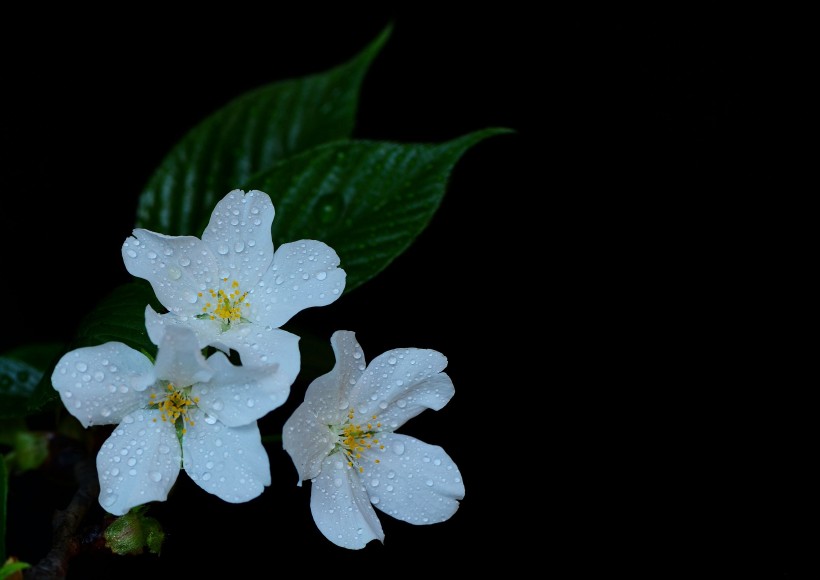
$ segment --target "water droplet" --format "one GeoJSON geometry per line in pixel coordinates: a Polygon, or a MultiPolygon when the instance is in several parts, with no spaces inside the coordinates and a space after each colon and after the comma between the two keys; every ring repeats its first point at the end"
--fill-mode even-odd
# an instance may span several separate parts
{"type": "Polygon", "coordinates": [[[371,482],[371,486],[376,487],[378,487],[380,482],[378,479],[373,479],[371,482]]]}
{"type": "Polygon", "coordinates": [[[202,480],[207,481],[211,479],[211,474],[208,472],[207,472],[202,475],[202,480]]]}
{"type": "Polygon", "coordinates": [[[189,290],[189,291],[184,292],[184,297],[186,301],[192,304],[196,303],[198,298],[197,294],[189,290]]]}
{"type": "Polygon", "coordinates": [[[425,483],[428,487],[432,487],[434,483],[431,479],[429,479],[425,481],[425,483]]]}
{"type": "Polygon", "coordinates": [[[341,487],[343,482],[341,478],[335,478],[334,481],[334,485],[339,488],[341,487]]]}
{"type": "Polygon", "coordinates": [[[391,479],[395,478],[396,475],[395,471],[391,470],[392,471],[389,471],[387,475],[388,479],[391,479]]]}
{"type": "Polygon", "coordinates": [[[74,394],[70,391],[66,391],[62,394],[66,397],[64,398],[71,398],[73,395],[74,394]]]}
{"type": "Polygon", "coordinates": [[[246,403],[248,407],[252,407],[255,405],[255,401],[252,399],[248,399],[246,403]]]}
{"type": "Polygon", "coordinates": [[[238,253],[243,251],[245,246],[243,242],[241,241],[237,241],[234,246],[234,250],[238,253]]]}
{"type": "Polygon", "coordinates": [[[152,471],[149,475],[152,481],[156,482],[160,482],[162,478],[162,474],[160,472],[156,471],[152,471]]]}
{"type": "Polygon", "coordinates": [[[325,271],[321,271],[316,274],[316,278],[321,281],[321,280],[325,280],[327,276],[327,274],[325,271]]]}
{"type": "Polygon", "coordinates": [[[132,457],[127,462],[128,465],[132,467],[136,464],[136,458],[132,457]]]}
{"type": "Polygon", "coordinates": [[[184,267],[187,267],[191,262],[189,258],[185,257],[181,257],[179,260],[179,264],[184,267]]]}
{"type": "Polygon", "coordinates": [[[118,468],[115,467],[111,469],[110,472],[112,476],[116,476],[118,475],[120,471],[118,468]]]}
{"type": "Polygon", "coordinates": [[[103,372],[99,371],[96,371],[93,376],[95,380],[99,382],[103,381],[103,380],[105,376],[103,372]]]}
{"type": "Polygon", "coordinates": [[[112,412],[111,409],[107,408],[103,408],[101,411],[101,415],[104,417],[108,417],[110,416],[112,412]]]}
{"type": "Polygon", "coordinates": [[[126,251],[126,252],[129,257],[134,258],[138,255],[137,254],[134,250],[130,249],[126,251]]]}
{"type": "Polygon", "coordinates": [[[378,496],[371,496],[370,500],[372,504],[376,505],[377,504],[379,503],[380,499],[378,496]]]}
{"type": "Polygon", "coordinates": [[[388,363],[391,365],[395,365],[397,361],[396,357],[392,356],[390,358],[389,356],[388,363]]]}
{"type": "Polygon", "coordinates": [[[283,283],[284,282],[284,278],[280,275],[281,276],[277,276],[275,280],[275,284],[279,285],[283,283]]]}
{"type": "Polygon", "coordinates": [[[130,469],[128,473],[130,474],[128,475],[135,476],[137,474],[137,470],[135,469],[130,469]]]}
{"type": "Polygon", "coordinates": [[[207,414],[204,415],[204,420],[206,424],[212,425],[216,423],[217,419],[214,416],[207,414]]]}
{"type": "Polygon", "coordinates": [[[77,370],[81,372],[85,372],[87,369],[88,368],[86,364],[82,362],[79,362],[75,364],[77,370]]]}
{"type": "Polygon", "coordinates": [[[170,449],[167,445],[160,445],[158,449],[159,452],[163,454],[165,454],[169,453],[170,449]]]}
{"type": "Polygon", "coordinates": [[[402,455],[404,453],[405,449],[405,448],[404,444],[400,442],[397,442],[393,444],[392,449],[394,453],[398,455],[402,455]]]}
{"type": "Polygon", "coordinates": [[[215,446],[220,447],[221,447],[223,443],[221,439],[216,439],[214,442],[215,446]]]}
{"type": "Polygon", "coordinates": [[[218,253],[221,255],[226,255],[229,251],[229,247],[225,244],[220,244],[217,249],[218,253]]]}
{"type": "Polygon", "coordinates": [[[400,408],[405,408],[407,404],[407,401],[404,399],[400,399],[396,401],[396,405],[400,408]]]}
{"type": "Polygon", "coordinates": [[[213,469],[214,465],[215,464],[211,461],[208,461],[206,464],[206,468],[209,469],[213,469]]]}
{"type": "Polygon", "coordinates": [[[335,222],[339,217],[342,207],[342,199],[338,194],[332,193],[326,195],[326,200],[322,203],[317,204],[319,211],[318,219],[323,224],[329,224],[335,222]]]}
{"type": "Polygon", "coordinates": [[[101,498],[101,503],[104,507],[108,507],[114,504],[118,497],[115,493],[109,493],[101,498]]]}
{"type": "Polygon", "coordinates": [[[169,279],[174,280],[178,280],[181,276],[182,275],[181,271],[177,268],[173,266],[169,266],[167,270],[167,275],[169,279]]]}
{"type": "Polygon", "coordinates": [[[358,359],[357,360],[362,358],[362,352],[358,350],[355,350],[353,354],[354,359],[358,359]]]}
{"type": "Polygon", "coordinates": [[[440,459],[436,459],[433,461],[434,465],[438,466],[441,465],[441,461],[440,459]]]}
{"type": "Polygon", "coordinates": [[[221,400],[217,400],[213,402],[212,407],[214,410],[219,411],[223,409],[224,407],[224,402],[221,400]]]}
{"type": "Polygon", "coordinates": [[[151,251],[149,251],[147,255],[150,260],[154,260],[157,258],[157,254],[155,252],[151,251]]]}

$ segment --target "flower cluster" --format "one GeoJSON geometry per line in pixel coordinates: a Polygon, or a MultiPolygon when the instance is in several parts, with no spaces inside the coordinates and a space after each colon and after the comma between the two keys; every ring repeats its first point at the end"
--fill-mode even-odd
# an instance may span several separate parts
{"type": "MultiPolygon", "coordinates": [[[[101,507],[117,516],[149,502],[166,500],[182,469],[204,490],[234,504],[257,498],[271,482],[270,466],[257,421],[286,401],[300,369],[299,337],[280,328],[301,310],[332,304],[344,292],[346,275],[334,250],[319,240],[300,240],[274,248],[271,232],[275,212],[270,197],[264,192],[233,190],[218,202],[201,237],[167,235],[137,228],[121,247],[127,272],[149,282],[165,313],[145,306],[145,332],[157,348],[155,360],[119,341],[71,350],[60,359],[50,378],[65,407],[83,426],[116,425],[97,455],[101,507]]],[[[329,540],[344,548],[361,549],[372,540],[385,540],[375,509],[415,525],[443,522],[454,514],[465,491],[457,465],[441,448],[395,432],[407,421],[427,409],[441,409],[455,393],[450,378],[443,372],[447,359],[436,351],[411,348],[391,350],[367,363],[352,331],[336,331],[330,340],[337,360],[333,370],[310,383],[303,402],[283,426],[282,441],[298,472],[298,483],[312,481],[310,508],[317,526],[329,540]]]]}

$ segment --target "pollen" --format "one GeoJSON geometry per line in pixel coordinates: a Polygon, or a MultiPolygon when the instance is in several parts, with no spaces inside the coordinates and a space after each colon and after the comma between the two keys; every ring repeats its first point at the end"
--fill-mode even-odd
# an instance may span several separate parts
{"type": "MultiPolygon", "coordinates": [[[[160,419],[164,422],[168,422],[175,423],[179,420],[191,426],[195,424],[193,420],[189,415],[189,411],[196,406],[199,399],[198,397],[191,398],[189,395],[190,387],[179,389],[169,383],[166,388],[168,392],[158,400],[157,395],[153,393],[150,396],[149,404],[151,408],[155,408],[160,411],[160,419]]],[[[154,418],[153,421],[156,422],[158,418],[154,418]]]]}
{"type": "MultiPolygon", "coordinates": [[[[241,292],[239,281],[233,280],[227,290],[221,288],[207,290],[207,294],[210,298],[202,308],[202,312],[196,318],[213,320],[220,323],[223,332],[231,328],[231,326],[248,320],[243,316],[243,311],[251,306],[247,300],[248,292],[241,292]]],[[[226,278],[221,281],[227,284],[228,279],[226,278]]],[[[204,296],[201,292],[198,296],[204,296]]]]}
{"type": "MultiPolygon", "coordinates": [[[[334,452],[341,451],[348,458],[348,467],[354,467],[362,474],[365,469],[359,465],[359,461],[362,457],[362,453],[376,445],[379,450],[384,450],[384,445],[379,445],[379,440],[375,437],[381,424],[366,423],[363,425],[355,421],[355,409],[350,409],[346,420],[343,424],[329,427],[337,434],[337,441],[334,452]]],[[[375,458],[375,464],[381,461],[375,458]]],[[[375,415],[371,418],[376,419],[375,415]]]]}

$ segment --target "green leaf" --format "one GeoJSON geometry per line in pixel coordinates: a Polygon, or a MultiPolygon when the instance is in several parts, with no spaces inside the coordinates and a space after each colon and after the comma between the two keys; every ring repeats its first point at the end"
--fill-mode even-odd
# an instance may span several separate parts
{"type": "Polygon", "coordinates": [[[346,141],[322,145],[280,163],[268,171],[256,176],[246,184],[246,189],[259,189],[271,195],[276,211],[272,229],[275,245],[305,239],[315,239],[325,242],[337,252],[347,276],[345,291],[350,291],[377,274],[406,249],[428,224],[443,199],[451,171],[458,160],[470,147],[491,136],[511,132],[506,129],[490,128],[472,133],[442,144],[407,144],[366,141],[346,141]]]}
{"type": "Polygon", "coordinates": [[[16,561],[3,565],[0,569],[0,580],[9,577],[16,572],[24,570],[31,567],[29,563],[16,561]]]}
{"type": "Polygon", "coordinates": [[[27,363],[43,372],[51,368],[56,362],[63,351],[64,345],[60,343],[39,343],[19,346],[4,352],[3,356],[13,358],[27,363]]]}
{"type": "Polygon", "coordinates": [[[370,64],[388,38],[391,30],[389,26],[354,59],[324,73],[273,83],[242,95],[197,125],[171,150],[149,181],[138,202],[137,226],[171,235],[200,235],[200,224],[206,223],[217,201],[247,181],[253,175],[292,155],[322,143],[350,137],[353,131],[361,84],[370,64]]]}
{"type": "Polygon", "coordinates": [[[145,309],[150,304],[157,312],[164,312],[164,308],[159,303],[150,285],[145,280],[136,280],[120,286],[111,293],[89,314],[80,323],[76,337],[71,347],[73,349],[88,346],[93,346],[112,341],[121,342],[135,349],[146,353],[152,356],[156,356],[156,346],[150,341],[145,328],[145,309]]]}
{"type": "Polygon", "coordinates": [[[29,403],[43,375],[42,371],[23,361],[5,356],[0,356],[0,419],[8,419],[27,416],[29,412],[29,403]]]}

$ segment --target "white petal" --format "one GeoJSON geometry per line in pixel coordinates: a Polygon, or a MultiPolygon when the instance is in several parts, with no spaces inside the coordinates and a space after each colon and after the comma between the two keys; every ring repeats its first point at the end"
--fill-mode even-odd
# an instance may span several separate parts
{"type": "Polygon", "coordinates": [[[380,451],[374,447],[363,452],[359,463],[365,470],[362,479],[366,484],[370,498],[375,507],[395,518],[413,524],[422,525],[442,522],[450,518],[458,509],[460,501],[466,494],[458,467],[441,447],[430,445],[408,436],[394,433],[379,434],[379,443],[385,447],[380,451]]]}
{"type": "Polygon", "coordinates": [[[218,282],[218,262],[205,243],[193,236],[169,236],[142,229],[135,229],[132,237],[127,238],[122,247],[123,259],[127,270],[133,275],[147,280],[151,285],[160,303],[175,314],[192,316],[201,313],[202,300],[197,294],[203,290],[203,285],[209,287],[218,282]]]}
{"type": "Polygon", "coordinates": [[[284,425],[282,433],[283,447],[288,453],[293,461],[299,476],[299,483],[317,476],[324,460],[335,445],[335,438],[328,429],[328,425],[340,424],[347,414],[349,406],[345,395],[347,388],[354,384],[361,374],[365,364],[363,352],[355,338],[355,333],[348,331],[337,331],[330,337],[336,360],[335,366],[330,372],[315,379],[307,389],[304,402],[298,407],[284,425]]]}
{"type": "Polygon", "coordinates": [[[126,416],[102,446],[98,454],[96,463],[100,481],[100,505],[107,511],[115,515],[124,515],[130,508],[153,501],[165,501],[179,474],[181,457],[180,448],[173,424],[159,420],[152,422],[160,414],[155,411],[140,410],[126,416]]]}
{"type": "Polygon", "coordinates": [[[233,190],[216,204],[209,223],[202,235],[202,239],[211,249],[219,262],[220,272],[229,273],[230,277],[240,282],[242,290],[249,290],[256,285],[263,274],[268,270],[274,255],[271,233],[271,228],[274,216],[274,208],[269,196],[263,192],[254,190],[246,193],[240,190],[233,190]]]}
{"type": "Polygon", "coordinates": [[[190,328],[170,324],[165,330],[159,346],[155,363],[155,369],[157,376],[161,379],[167,380],[178,387],[186,387],[201,382],[207,381],[213,376],[213,372],[210,368],[201,352],[197,337],[190,328]]]}
{"type": "Polygon", "coordinates": [[[290,387],[298,375],[300,368],[299,337],[289,332],[276,328],[269,327],[261,328],[253,324],[240,324],[237,329],[223,333],[220,337],[221,343],[230,349],[236,350],[239,354],[243,365],[268,367],[272,365],[278,365],[276,380],[284,386],[290,387]]]}
{"type": "Polygon", "coordinates": [[[338,330],[331,337],[331,343],[336,361],[334,367],[330,372],[315,379],[309,386],[305,395],[305,399],[313,404],[330,408],[336,408],[338,404],[347,399],[349,391],[358,381],[366,367],[366,361],[363,351],[357,341],[354,332],[338,330]],[[327,403],[320,403],[325,399],[327,403]]]}
{"type": "Polygon", "coordinates": [[[395,406],[390,417],[390,429],[394,429],[411,417],[416,415],[426,408],[440,409],[450,400],[454,391],[451,381],[446,376],[430,381],[446,367],[447,359],[439,352],[427,349],[406,348],[390,350],[372,360],[350,393],[350,400],[357,413],[370,419],[375,414],[381,421],[386,422],[383,415],[391,406],[395,406]]]}
{"type": "MultiPolygon", "coordinates": [[[[283,449],[290,455],[298,474],[298,485],[319,475],[322,464],[334,447],[337,439],[331,432],[327,425],[339,422],[337,418],[329,420],[321,408],[316,407],[305,401],[295,410],[285,423],[282,430],[282,437],[283,449]]],[[[340,413],[331,411],[330,416],[335,417],[340,413]]]]}
{"type": "Polygon", "coordinates": [[[208,364],[214,373],[212,378],[206,383],[194,385],[190,395],[198,398],[198,407],[229,427],[245,425],[256,421],[285,402],[289,393],[289,385],[283,385],[277,378],[277,365],[271,365],[266,367],[234,366],[223,353],[216,353],[208,358],[208,364]]]}
{"type": "Polygon", "coordinates": [[[51,378],[53,387],[57,390],[66,409],[79,420],[84,427],[100,424],[117,424],[128,413],[147,404],[147,395],[142,391],[155,382],[154,367],[146,356],[122,343],[111,342],[101,345],[76,349],[62,356],[55,367],[51,378]]]}
{"type": "Polygon", "coordinates": [[[208,320],[201,320],[190,317],[183,317],[170,313],[158,314],[149,304],[145,311],[146,330],[150,340],[156,345],[160,344],[167,328],[175,326],[191,329],[197,337],[198,345],[200,349],[210,345],[228,352],[230,348],[220,343],[219,339],[220,333],[219,326],[208,320]]]}
{"type": "Polygon", "coordinates": [[[310,508],[315,522],[320,531],[333,543],[342,547],[352,549],[361,549],[372,540],[384,541],[384,534],[377,515],[370,502],[367,492],[354,468],[349,467],[341,454],[335,454],[324,461],[320,475],[312,481],[310,508]]]}
{"type": "Polygon", "coordinates": [[[322,242],[311,240],[303,240],[281,245],[275,252],[272,266],[249,296],[252,320],[279,328],[300,311],[307,308],[328,305],[340,297],[345,289],[346,272],[339,267],[340,259],[334,250],[322,242]]]}
{"type": "Polygon", "coordinates": [[[271,482],[269,459],[266,451],[262,444],[259,430],[256,423],[234,428],[228,427],[217,421],[212,424],[206,421],[203,413],[194,412],[192,416],[195,424],[189,427],[183,438],[184,468],[191,478],[203,489],[230,503],[239,503],[251,500],[260,495],[271,482]]]}

